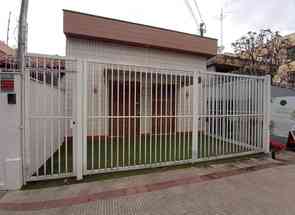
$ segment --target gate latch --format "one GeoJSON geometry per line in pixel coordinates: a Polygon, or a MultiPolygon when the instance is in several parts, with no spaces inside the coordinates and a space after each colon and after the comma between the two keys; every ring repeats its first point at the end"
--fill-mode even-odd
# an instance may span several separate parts
{"type": "Polygon", "coordinates": [[[76,121],[72,120],[70,122],[70,127],[72,128],[76,125],[76,121]]]}

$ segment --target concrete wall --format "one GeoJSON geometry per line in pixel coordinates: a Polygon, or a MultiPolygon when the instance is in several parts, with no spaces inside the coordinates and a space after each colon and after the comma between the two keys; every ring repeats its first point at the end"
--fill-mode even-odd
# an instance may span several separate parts
{"type": "Polygon", "coordinates": [[[20,87],[19,89],[20,77],[17,75],[15,75],[15,92],[11,92],[16,94],[16,104],[7,104],[7,93],[0,91],[0,154],[0,190],[13,189],[19,189],[22,185],[22,169],[21,150],[20,137],[21,139],[20,120],[20,87]]]}
{"type": "Polygon", "coordinates": [[[272,98],[271,106],[272,134],[274,138],[278,138],[285,143],[287,142],[287,139],[290,129],[295,126],[295,94],[294,96],[276,97],[272,98]],[[281,101],[283,101],[284,99],[287,103],[285,105],[281,105],[281,101]]]}

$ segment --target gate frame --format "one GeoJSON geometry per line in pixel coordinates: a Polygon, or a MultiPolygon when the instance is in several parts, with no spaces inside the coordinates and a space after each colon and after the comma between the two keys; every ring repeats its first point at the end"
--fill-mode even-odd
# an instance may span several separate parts
{"type": "MultiPolygon", "coordinates": [[[[88,102],[87,98],[88,76],[88,62],[92,62],[100,64],[117,64],[115,63],[97,61],[97,60],[88,59],[80,60],[82,59],[61,58],[64,60],[75,60],[77,64],[76,67],[76,87],[73,92],[74,93],[73,98],[72,128],[73,134],[73,176],[76,176],[77,180],[82,180],[84,175],[89,174],[87,171],[87,142],[88,102]]],[[[198,122],[200,118],[198,107],[199,93],[199,78],[202,73],[215,75],[256,79],[257,77],[253,76],[233,74],[228,74],[198,70],[193,73],[193,83],[192,87],[194,92],[192,99],[193,107],[192,146],[192,159],[177,161],[172,161],[156,164],[148,164],[133,166],[128,166],[120,168],[114,168],[110,170],[103,170],[99,169],[94,171],[94,173],[125,171],[146,168],[154,168],[164,166],[171,166],[181,164],[199,162],[204,160],[208,161],[234,157],[242,155],[256,154],[256,151],[225,155],[221,157],[198,158],[198,122]]],[[[29,141],[29,99],[28,101],[29,93],[28,86],[30,79],[30,72],[25,68],[22,78],[22,94],[21,98],[23,107],[22,116],[24,123],[21,127],[23,131],[22,149],[23,165],[23,185],[28,181],[27,163],[28,157],[26,150],[26,145],[29,141]]],[[[263,152],[267,154],[270,152],[269,146],[270,134],[270,130],[269,126],[270,122],[270,76],[258,77],[264,81],[263,91],[264,95],[263,110],[263,152]]],[[[118,64],[124,66],[128,66],[143,67],[139,65],[118,64]]],[[[152,67],[147,68],[170,70],[167,69],[152,67]]],[[[57,177],[45,176],[44,179],[53,178],[57,177]]],[[[185,70],[174,70],[177,71],[183,71],[185,70]]],[[[193,71],[185,71],[189,72],[193,71]]]]}
{"type": "Polygon", "coordinates": [[[170,166],[189,163],[216,160],[254,154],[261,152],[268,154],[270,153],[269,145],[270,135],[270,111],[271,96],[270,91],[271,77],[270,75],[262,76],[255,76],[235,74],[221,73],[197,70],[195,71],[176,70],[174,71],[193,72],[193,100],[192,102],[194,106],[192,117],[193,115],[192,138],[193,142],[192,147],[192,159],[177,161],[170,161],[162,163],[130,166],[108,169],[94,169],[90,174],[87,170],[87,131],[88,109],[87,91],[88,75],[88,62],[102,64],[107,64],[125,66],[129,66],[158,69],[169,70],[165,68],[150,67],[138,65],[124,64],[118,64],[114,62],[104,62],[91,59],[78,60],[80,66],[77,71],[78,75],[77,82],[80,86],[83,98],[83,100],[79,101],[77,105],[80,105],[78,114],[82,114],[76,117],[83,122],[82,126],[78,126],[81,132],[76,137],[83,141],[77,141],[77,149],[81,150],[83,151],[77,152],[78,156],[75,163],[83,163],[83,165],[77,166],[76,176],[78,180],[82,180],[84,175],[93,174],[134,170],[146,168],[155,168],[165,166],[170,166]],[[199,78],[202,73],[230,77],[248,78],[254,80],[258,79],[263,80],[263,91],[264,101],[262,102],[263,108],[263,129],[262,127],[263,135],[263,149],[254,150],[249,152],[243,152],[236,154],[229,154],[218,157],[202,158],[198,158],[198,122],[200,118],[198,107],[198,100],[199,96],[198,83],[199,78]],[[80,136],[82,131],[82,139],[80,136]]]}

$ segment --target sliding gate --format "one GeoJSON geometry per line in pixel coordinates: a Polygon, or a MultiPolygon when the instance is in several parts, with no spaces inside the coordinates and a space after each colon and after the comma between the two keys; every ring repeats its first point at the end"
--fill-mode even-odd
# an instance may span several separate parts
{"type": "Polygon", "coordinates": [[[96,62],[87,62],[85,65],[84,82],[87,83],[85,87],[84,108],[84,143],[83,168],[85,174],[163,166],[223,158],[263,152],[269,152],[269,122],[270,82],[269,77],[261,77],[216,73],[204,71],[185,71],[126,65],[108,64],[96,62]]]}
{"type": "Polygon", "coordinates": [[[26,128],[25,159],[26,181],[73,176],[81,179],[84,175],[114,171],[148,168],[217,159],[264,152],[269,152],[269,119],[270,81],[269,77],[261,77],[216,73],[204,71],[187,71],[128,65],[109,64],[92,61],[78,61],[66,59],[59,59],[37,58],[28,64],[25,83],[26,97],[26,128]]]}

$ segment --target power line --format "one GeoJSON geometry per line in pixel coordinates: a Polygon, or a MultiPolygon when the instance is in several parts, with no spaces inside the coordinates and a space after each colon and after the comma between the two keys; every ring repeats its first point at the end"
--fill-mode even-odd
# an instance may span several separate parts
{"type": "Polygon", "coordinates": [[[186,5],[190,12],[192,17],[193,17],[195,23],[198,27],[199,23],[198,20],[190,4],[188,0],[185,0],[186,5]]]}
{"type": "Polygon", "coordinates": [[[202,15],[200,11],[200,9],[196,1],[197,0],[193,0],[194,2],[195,7],[197,11],[201,22],[199,22],[197,18],[191,5],[188,0],[185,0],[186,5],[189,10],[191,15],[193,18],[195,23],[198,28],[199,32],[201,36],[205,36],[204,35],[206,31],[206,26],[202,17],[202,15]]]}
{"type": "Polygon", "coordinates": [[[9,13],[8,21],[7,30],[7,34],[6,43],[8,46],[9,41],[9,37],[10,27],[11,13],[11,10],[9,13]]]}
{"type": "Polygon", "coordinates": [[[203,20],[201,12],[198,4],[196,0],[193,1],[198,12],[201,22],[205,23],[204,22],[204,20],[203,20]]]}

